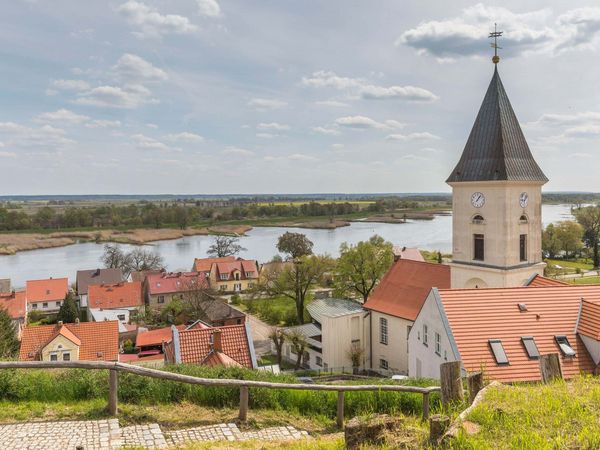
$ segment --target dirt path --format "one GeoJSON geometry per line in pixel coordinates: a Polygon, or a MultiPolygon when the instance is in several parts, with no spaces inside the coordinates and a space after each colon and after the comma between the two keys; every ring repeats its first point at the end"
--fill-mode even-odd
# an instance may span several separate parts
{"type": "Polygon", "coordinates": [[[272,353],[271,352],[271,342],[269,338],[269,334],[272,327],[258,318],[246,312],[246,317],[250,325],[252,332],[252,336],[256,354],[260,356],[272,353]]]}

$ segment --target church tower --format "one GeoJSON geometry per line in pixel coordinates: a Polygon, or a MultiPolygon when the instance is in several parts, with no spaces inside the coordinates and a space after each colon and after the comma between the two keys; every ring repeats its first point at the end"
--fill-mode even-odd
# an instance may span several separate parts
{"type": "Polygon", "coordinates": [[[541,188],[548,180],[533,158],[520,126],[508,98],[499,75],[497,65],[499,58],[496,54],[493,59],[494,73],[461,157],[458,163],[446,181],[453,189],[453,259],[451,265],[451,288],[498,287],[522,286],[533,274],[543,274],[544,264],[542,258],[541,239],[542,231],[541,208],[541,188]]]}

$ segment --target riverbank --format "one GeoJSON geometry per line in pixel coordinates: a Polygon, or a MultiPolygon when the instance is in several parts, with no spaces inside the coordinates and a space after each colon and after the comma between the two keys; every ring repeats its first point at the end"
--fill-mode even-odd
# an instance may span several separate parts
{"type": "Polygon", "coordinates": [[[194,228],[189,228],[184,230],[167,228],[157,229],[147,229],[115,230],[111,229],[92,231],[72,231],[58,232],[46,234],[42,233],[14,233],[0,234],[0,255],[12,255],[22,251],[61,247],[81,242],[109,243],[109,242],[126,244],[141,245],[156,241],[178,239],[188,236],[219,234],[224,235],[243,235],[253,228],[249,225],[221,225],[217,226],[194,228]]]}

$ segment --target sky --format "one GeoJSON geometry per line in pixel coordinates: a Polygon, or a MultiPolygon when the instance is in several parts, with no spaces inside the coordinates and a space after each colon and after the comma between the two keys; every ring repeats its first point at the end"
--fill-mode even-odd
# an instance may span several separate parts
{"type": "Polygon", "coordinates": [[[93,0],[13,0],[3,4],[0,19],[0,193],[4,195],[67,194],[197,194],[449,192],[445,180],[459,158],[493,72],[489,34],[495,23],[502,32],[499,72],[534,156],[550,180],[545,191],[599,191],[600,139],[600,8],[595,1],[508,1],[484,2],[424,0],[327,0],[93,0]]]}

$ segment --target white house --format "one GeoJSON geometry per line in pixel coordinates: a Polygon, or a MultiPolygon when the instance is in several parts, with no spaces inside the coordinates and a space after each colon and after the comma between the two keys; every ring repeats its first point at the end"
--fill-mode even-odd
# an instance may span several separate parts
{"type": "MultiPolygon", "coordinates": [[[[310,369],[335,370],[348,369],[352,368],[350,353],[354,349],[358,349],[362,352],[360,368],[368,367],[368,355],[370,334],[369,321],[369,313],[363,309],[361,304],[353,300],[332,298],[315,299],[307,305],[307,310],[314,322],[312,323],[286,329],[286,331],[296,330],[304,334],[309,345],[303,356],[303,366],[310,369]]],[[[283,356],[287,361],[296,362],[296,357],[290,345],[286,342],[283,348],[283,356]]]]}

